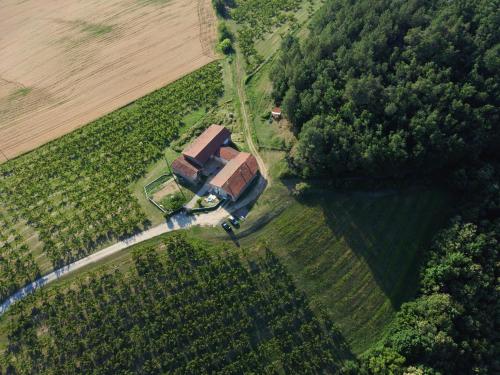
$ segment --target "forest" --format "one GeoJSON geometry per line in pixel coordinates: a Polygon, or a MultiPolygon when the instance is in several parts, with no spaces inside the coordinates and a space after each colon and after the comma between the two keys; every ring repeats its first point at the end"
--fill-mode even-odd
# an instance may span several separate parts
{"type": "Polygon", "coordinates": [[[26,238],[20,233],[28,229],[35,232],[37,240],[42,243],[41,251],[55,268],[87,255],[106,242],[129,235],[149,225],[147,219],[129,188],[130,184],[142,176],[151,164],[163,156],[163,151],[177,136],[183,116],[200,107],[214,106],[223,91],[221,68],[218,63],[213,63],[114,112],[99,119],[76,131],[15,159],[0,165],[0,271],[0,301],[38,275],[39,271],[26,238]]]}
{"type": "Polygon", "coordinates": [[[133,268],[125,272],[109,270],[78,279],[64,291],[57,289],[52,293],[42,291],[21,302],[12,309],[8,332],[8,347],[0,361],[0,373],[13,374],[36,373],[135,374],[167,373],[174,374],[311,373],[336,373],[347,355],[332,322],[317,316],[310,309],[306,297],[297,290],[290,276],[277,257],[268,251],[260,258],[251,260],[242,258],[231,251],[190,241],[181,235],[173,235],[158,246],[144,245],[133,252],[133,268]]]}
{"type": "Polygon", "coordinates": [[[287,116],[300,139],[290,158],[293,166],[305,177],[324,175],[368,175],[382,177],[436,172],[478,157],[482,152],[498,154],[500,110],[499,79],[500,65],[499,0],[459,1],[431,0],[395,1],[385,0],[369,1],[329,0],[311,23],[310,35],[303,44],[293,37],[286,38],[272,73],[275,100],[282,103],[287,116]]]}
{"type": "Polygon", "coordinates": [[[499,1],[359,0],[328,0],[311,24],[309,36],[302,42],[291,36],[285,39],[272,72],[274,99],[281,104],[299,140],[287,157],[291,170],[303,177],[321,177],[346,181],[361,178],[369,185],[383,180],[409,184],[444,185],[457,199],[455,211],[447,227],[440,231],[426,252],[424,264],[420,271],[419,295],[413,302],[404,303],[383,340],[360,358],[343,367],[344,374],[491,374],[500,372],[500,356],[498,318],[500,311],[498,283],[500,258],[500,127],[500,32],[499,1]]]}

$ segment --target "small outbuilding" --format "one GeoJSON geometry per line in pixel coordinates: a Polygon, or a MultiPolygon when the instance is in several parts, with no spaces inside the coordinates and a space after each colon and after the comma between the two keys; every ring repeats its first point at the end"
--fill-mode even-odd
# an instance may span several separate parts
{"type": "Polygon", "coordinates": [[[200,182],[201,173],[201,169],[196,166],[192,163],[187,160],[182,154],[181,156],[174,160],[171,165],[173,173],[179,177],[184,179],[190,183],[195,185],[200,182]]]}
{"type": "Polygon", "coordinates": [[[282,116],[282,111],[280,107],[274,107],[271,112],[272,117],[276,120],[280,120],[282,116]]]}

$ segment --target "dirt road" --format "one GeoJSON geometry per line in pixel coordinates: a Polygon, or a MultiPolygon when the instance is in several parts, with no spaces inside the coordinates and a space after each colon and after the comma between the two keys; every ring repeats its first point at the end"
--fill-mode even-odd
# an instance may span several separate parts
{"type": "Polygon", "coordinates": [[[241,112],[244,135],[250,151],[255,157],[258,163],[261,175],[270,183],[268,172],[267,168],[260,154],[258,149],[255,144],[253,139],[251,127],[247,110],[246,106],[247,100],[245,89],[245,74],[240,61],[242,55],[238,55],[235,60],[236,62],[236,79],[237,91],[240,103],[241,103],[241,112]]]}

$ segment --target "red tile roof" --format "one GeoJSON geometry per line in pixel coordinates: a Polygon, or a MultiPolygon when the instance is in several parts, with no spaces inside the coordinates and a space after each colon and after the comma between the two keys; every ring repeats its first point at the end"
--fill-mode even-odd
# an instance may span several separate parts
{"type": "Polygon", "coordinates": [[[277,114],[281,115],[282,112],[280,107],[274,107],[272,111],[272,114],[277,114]]]}
{"type": "Polygon", "coordinates": [[[229,138],[231,134],[229,130],[222,126],[218,125],[212,125],[204,131],[199,137],[184,150],[183,155],[194,160],[200,165],[204,165],[212,155],[214,155],[220,146],[223,145],[224,141],[229,138]]]}
{"type": "Polygon", "coordinates": [[[215,155],[220,158],[224,160],[229,161],[235,158],[239,153],[239,151],[238,151],[233,148],[229,146],[221,146],[215,155]]]}
{"type": "Polygon", "coordinates": [[[251,181],[256,175],[259,169],[258,164],[254,156],[245,152],[241,152],[226,165],[211,181],[211,185],[222,189],[236,199],[240,196],[251,181]]]}
{"type": "Polygon", "coordinates": [[[192,164],[181,155],[181,156],[176,159],[173,161],[171,166],[174,172],[182,175],[188,177],[193,177],[197,176],[195,175],[201,170],[192,164]]]}

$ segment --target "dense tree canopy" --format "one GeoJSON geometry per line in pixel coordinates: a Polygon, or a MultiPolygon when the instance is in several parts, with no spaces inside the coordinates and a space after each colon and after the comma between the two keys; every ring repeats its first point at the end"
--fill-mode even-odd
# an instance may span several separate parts
{"type": "Polygon", "coordinates": [[[377,175],[399,175],[416,171],[435,171],[477,156],[482,152],[497,150],[499,141],[500,67],[499,0],[458,1],[432,0],[329,0],[311,24],[311,34],[303,44],[291,37],[285,40],[273,73],[275,100],[281,102],[300,139],[290,158],[303,175],[357,173],[377,175]]]}

